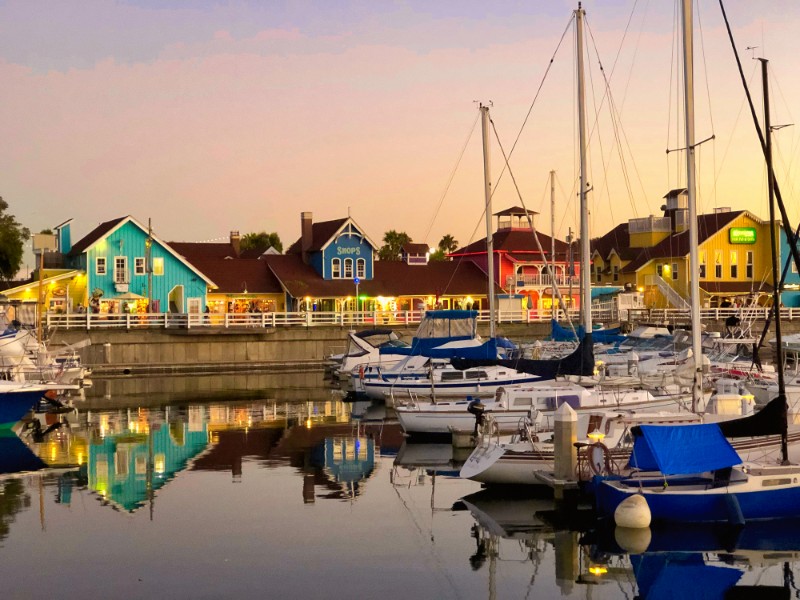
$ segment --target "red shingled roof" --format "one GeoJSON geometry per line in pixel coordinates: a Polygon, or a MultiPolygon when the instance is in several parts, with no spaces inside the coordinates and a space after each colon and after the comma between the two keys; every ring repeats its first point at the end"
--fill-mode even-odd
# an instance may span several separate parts
{"type": "Polygon", "coordinates": [[[227,257],[232,258],[236,258],[236,253],[233,246],[230,242],[218,243],[196,242],[169,242],[169,245],[177,252],[191,262],[195,259],[207,259],[218,258],[223,259],[227,257]]]}
{"type": "Polygon", "coordinates": [[[219,287],[214,293],[242,293],[246,287],[248,293],[283,293],[283,288],[263,260],[251,259],[201,258],[188,259],[194,266],[215,283],[219,287]]]}
{"type": "MultiPolygon", "coordinates": [[[[493,243],[495,251],[519,253],[524,252],[531,252],[540,253],[532,231],[528,230],[507,229],[493,233],[493,243]]],[[[465,254],[486,253],[486,237],[463,248],[458,249],[448,256],[456,257],[465,254]]],[[[538,239],[545,253],[549,255],[551,244],[551,236],[537,232],[538,239]]],[[[566,242],[555,238],[556,256],[566,256],[569,246],[566,242]]]]}
{"type": "MultiPolygon", "coordinates": [[[[438,293],[445,295],[480,294],[487,292],[487,275],[469,261],[438,261],[423,265],[409,265],[400,261],[375,261],[374,266],[374,279],[362,280],[358,291],[369,296],[420,296],[438,293]]],[[[349,279],[323,280],[312,267],[303,263],[298,254],[266,256],[262,258],[289,293],[296,298],[311,296],[318,298],[344,297],[355,294],[354,282],[349,279]]],[[[498,293],[503,291],[497,286],[498,293]]]]}
{"type": "Polygon", "coordinates": [[[127,216],[103,222],[73,245],[67,256],[78,256],[81,254],[93,244],[99,240],[123,221],[130,217],[127,216]]]}
{"type": "MultiPolygon", "coordinates": [[[[636,257],[622,269],[622,273],[634,273],[640,268],[652,260],[661,258],[684,257],[689,254],[689,229],[669,236],[651,248],[643,248],[636,257]]],[[[740,210],[717,213],[698,215],[698,243],[701,244],[707,239],[718,232],[745,211],[740,210]]]]}
{"type": "MultiPolygon", "coordinates": [[[[315,223],[312,224],[312,236],[311,245],[309,249],[310,252],[320,251],[323,247],[345,223],[349,219],[343,218],[334,220],[315,223]]],[[[302,238],[300,238],[287,249],[286,254],[298,254],[302,252],[302,238]]]]}

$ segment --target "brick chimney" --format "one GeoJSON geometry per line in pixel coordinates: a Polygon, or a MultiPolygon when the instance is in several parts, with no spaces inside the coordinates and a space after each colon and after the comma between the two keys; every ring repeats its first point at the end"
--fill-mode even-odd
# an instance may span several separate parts
{"type": "Polygon", "coordinates": [[[241,239],[239,231],[230,231],[230,243],[234,251],[236,257],[238,258],[240,254],[240,245],[241,239]]]}
{"type": "Polygon", "coordinates": [[[308,252],[311,247],[313,240],[312,226],[313,224],[313,216],[312,212],[301,212],[301,246],[303,262],[308,264],[309,259],[308,252]]]}

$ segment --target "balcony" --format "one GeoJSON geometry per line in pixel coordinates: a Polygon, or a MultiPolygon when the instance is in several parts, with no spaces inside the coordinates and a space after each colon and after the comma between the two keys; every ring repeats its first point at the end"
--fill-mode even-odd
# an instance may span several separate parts
{"type": "MultiPolygon", "coordinates": [[[[527,287],[551,287],[554,283],[553,281],[554,277],[546,274],[538,275],[526,275],[508,276],[506,279],[506,289],[517,289],[527,287]]],[[[578,277],[570,277],[556,273],[555,278],[555,286],[568,286],[570,283],[570,279],[572,279],[573,284],[577,285],[578,281],[578,277]]]]}

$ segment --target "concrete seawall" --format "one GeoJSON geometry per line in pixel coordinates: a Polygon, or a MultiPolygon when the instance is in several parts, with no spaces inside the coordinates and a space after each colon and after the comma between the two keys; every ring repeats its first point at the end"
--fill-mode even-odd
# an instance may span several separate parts
{"type": "MultiPolygon", "coordinates": [[[[152,330],[93,330],[89,332],[81,330],[57,331],[52,336],[51,349],[87,339],[91,340],[91,345],[79,350],[83,363],[92,368],[96,375],[113,375],[155,373],[176,373],[214,371],[237,372],[257,369],[292,372],[321,369],[327,355],[344,352],[348,329],[337,327],[317,327],[305,328],[152,330]]],[[[544,338],[550,334],[550,325],[546,323],[529,324],[504,324],[498,327],[498,334],[506,336],[517,342],[525,343],[544,338]]],[[[394,327],[409,342],[417,327],[394,327]]],[[[800,321],[784,323],[785,334],[800,331],[800,321]]],[[[709,331],[724,331],[724,321],[711,321],[706,324],[709,331]]],[[[759,336],[764,322],[753,323],[753,336],[759,336]]],[[[481,325],[478,332],[483,336],[488,335],[488,327],[481,325]]]]}
{"type": "MultiPolygon", "coordinates": [[[[137,331],[93,330],[88,332],[80,330],[58,331],[52,336],[51,349],[89,339],[92,345],[79,350],[83,362],[98,375],[149,373],[174,373],[212,370],[233,372],[258,368],[291,372],[322,368],[327,355],[344,352],[348,329],[337,327],[312,327],[306,328],[246,329],[141,330],[137,331]]],[[[533,341],[549,334],[549,324],[506,325],[498,331],[518,341],[533,341]]],[[[416,329],[397,327],[404,339],[410,341],[416,329]]],[[[481,336],[489,332],[481,330],[481,336]]]]}

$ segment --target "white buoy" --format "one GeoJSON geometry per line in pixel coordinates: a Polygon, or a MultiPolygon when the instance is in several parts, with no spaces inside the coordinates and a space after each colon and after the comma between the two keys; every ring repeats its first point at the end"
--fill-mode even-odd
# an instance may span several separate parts
{"type": "Polygon", "coordinates": [[[640,494],[635,494],[622,501],[617,507],[614,513],[614,519],[616,524],[621,527],[632,528],[648,528],[651,522],[651,512],[645,498],[640,494]]]}
{"type": "Polygon", "coordinates": [[[619,526],[615,528],[615,541],[620,548],[632,555],[643,554],[648,548],[652,538],[652,533],[649,527],[637,528],[621,527],[619,526]]]}

